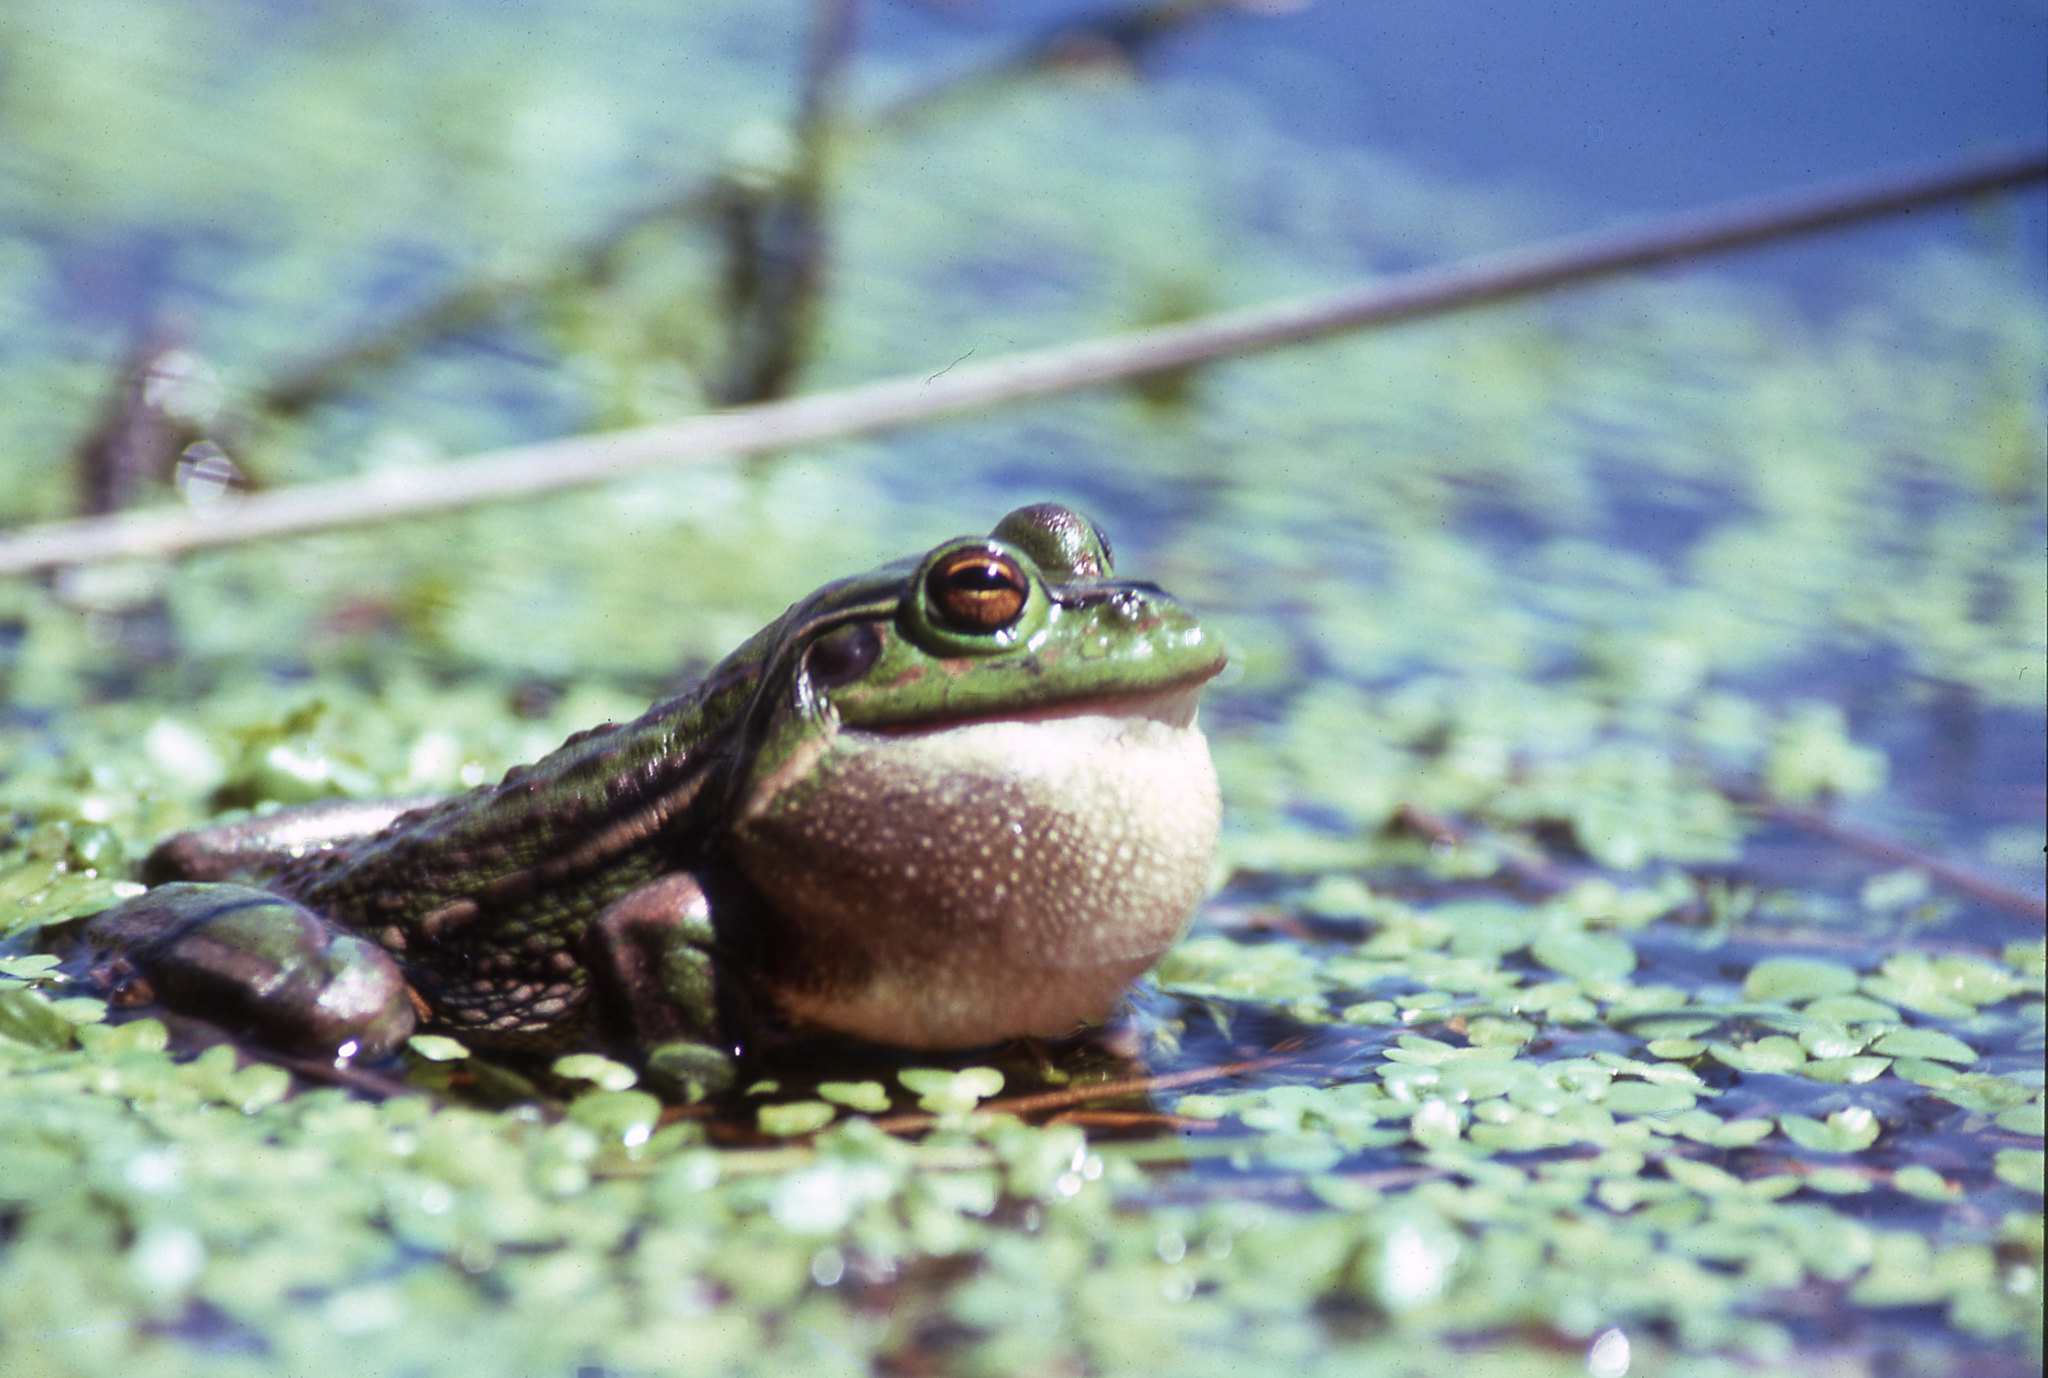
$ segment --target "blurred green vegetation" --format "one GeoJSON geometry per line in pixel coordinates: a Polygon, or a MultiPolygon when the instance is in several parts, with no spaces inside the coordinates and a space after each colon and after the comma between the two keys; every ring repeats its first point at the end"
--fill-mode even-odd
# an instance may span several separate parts
{"type": "MultiPolygon", "coordinates": [[[[1926,248],[1818,308],[1704,269],[1212,366],[1170,388],[1070,397],[754,464],[698,467],[458,516],[0,586],[0,1358],[9,1374],[196,1373],[1246,1372],[1962,1373],[2039,1358],[2044,952],[2038,923],[1768,823],[1740,797],[1820,804],[2039,894],[2046,312],[1990,243],[1926,248]],[[106,903],[152,840],[238,805],[464,788],[686,680],[812,586],[1049,497],[1076,501],[1112,531],[1121,565],[1193,601],[1232,638],[1236,668],[1206,702],[1229,815],[1220,890],[1134,1015],[1154,1072],[1290,1051],[1295,1062],[1134,1102],[1184,1117],[1145,1134],[975,1111],[1006,1083],[993,1069],[883,1065],[759,1086],[716,1126],[673,1120],[615,1064],[558,1066],[528,1105],[445,1038],[415,1047],[409,1075],[446,1095],[371,1102],[215,1051],[180,1061],[153,1020],[118,1024],[53,980],[35,930],[106,903]],[[909,1143],[867,1117],[924,1103],[939,1127],[909,1143]]],[[[204,426],[251,476],[278,484],[700,410],[717,365],[719,237],[702,215],[629,216],[701,193],[793,110],[801,5],[325,5],[89,0],[0,13],[0,520],[68,513],[77,452],[141,337],[168,330],[197,360],[204,426]],[[451,291],[482,285],[493,308],[286,416],[261,407],[265,389],[451,291]],[[606,273],[560,270],[609,235],[606,273]]],[[[826,387],[1271,297],[1541,236],[1559,212],[1358,149],[1300,145],[1226,88],[1055,72],[904,125],[845,123],[831,148],[828,284],[805,388],[826,387]]],[[[924,75],[863,54],[857,105],[924,75]]]]}

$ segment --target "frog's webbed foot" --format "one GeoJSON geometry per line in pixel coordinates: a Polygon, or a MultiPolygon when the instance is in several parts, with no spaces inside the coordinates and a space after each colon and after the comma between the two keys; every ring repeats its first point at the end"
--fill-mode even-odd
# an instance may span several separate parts
{"type": "Polygon", "coordinates": [[[158,1001],[173,1011],[255,1036],[271,1046],[318,1056],[376,1058],[396,1048],[412,1033],[418,1018],[400,970],[390,954],[281,896],[241,884],[166,884],[93,917],[80,932],[85,981],[117,1004],[133,1006],[158,1001]]]}
{"type": "Polygon", "coordinates": [[[714,953],[715,942],[710,901],[695,876],[680,872],[666,875],[630,891],[608,905],[587,930],[585,960],[615,1031],[645,1051],[647,1069],[691,1101],[723,1092],[731,1086],[737,1070],[720,1019],[721,992],[714,953]]]}

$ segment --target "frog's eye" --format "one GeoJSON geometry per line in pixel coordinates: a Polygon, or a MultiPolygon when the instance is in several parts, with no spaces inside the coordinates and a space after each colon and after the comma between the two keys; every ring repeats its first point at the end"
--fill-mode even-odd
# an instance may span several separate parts
{"type": "Polygon", "coordinates": [[[1056,503],[1043,503],[1017,509],[1004,517],[991,534],[992,538],[1012,545],[1027,553],[1047,578],[1055,582],[1101,579],[1114,572],[1109,539],[1098,524],[1082,513],[1056,503]]]}
{"type": "Polygon", "coordinates": [[[1030,586],[1028,578],[1013,558],[995,549],[968,547],[937,561],[926,576],[925,593],[937,620],[955,630],[972,633],[993,633],[1014,625],[1026,607],[1030,586]]]}
{"type": "Polygon", "coordinates": [[[860,678],[874,665],[882,650],[882,638],[871,623],[857,622],[826,633],[813,642],[805,654],[805,668],[814,685],[830,688],[850,683],[860,678]]]}

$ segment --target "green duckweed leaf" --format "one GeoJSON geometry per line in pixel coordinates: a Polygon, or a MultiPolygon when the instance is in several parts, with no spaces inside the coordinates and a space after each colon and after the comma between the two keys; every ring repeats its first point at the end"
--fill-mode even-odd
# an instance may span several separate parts
{"type": "Polygon", "coordinates": [[[1794,1003],[1850,993],[1856,990],[1860,978],[1856,972],[1841,964],[1803,957],[1769,958],[1753,966],[1744,982],[1743,995],[1745,1000],[1794,1003]]]}
{"type": "Polygon", "coordinates": [[[50,1001],[51,1009],[75,1028],[101,1024],[107,1020],[108,1008],[105,1000],[89,996],[56,997],[50,1001]]]}
{"type": "Polygon", "coordinates": [[[817,1093],[823,1100],[868,1114],[883,1114],[890,1108],[890,1099],[886,1088],[878,1081],[860,1081],[856,1082],[828,1081],[818,1084],[817,1093]]]}
{"type": "Polygon", "coordinates": [[[1475,1047],[1509,1049],[1516,1049],[1525,1045],[1537,1035],[1538,1030],[1533,1023],[1519,1018],[1483,1015],[1469,1019],[1466,1034],[1469,1042],[1475,1047]]]}
{"type": "Polygon", "coordinates": [[[2000,1001],[2021,989],[2020,983],[2004,968],[1977,958],[1954,954],[1935,957],[1907,951],[1887,958],[1878,974],[1863,979],[1863,990],[1870,996],[1940,1018],[1966,1019],[1980,1006],[2000,1001]]]}
{"type": "Polygon", "coordinates": [[[1532,943],[1530,951],[1537,961],[1562,975],[1581,981],[1619,980],[1633,972],[1636,964],[1635,950],[1627,941],[1611,934],[1573,930],[1544,934],[1532,943]]]}
{"type": "Polygon", "coordinates": [[[1711,1196],[1740,1192],[1745,1185],[1740,1178],[1714,1165],[1673,1154],[1661,1160],[1664,1171],[1672,1180],[1689,1189],[1711,1196]]]}
{"type": "Polygon", "coordinates": [[[639,1075],[629,1066],[596,1054],[581,1053],[563,1056],[555,1060],[551,1069],[555,1075],[566,1080],[589,1082],[605,1091],[623,1092],[637,1085],[639,1075]]]}
{"type": "Polygon", "coordinates": [[[169,1033],[165,1025],[156,1019],[139,1019],[120,1024],[81,1025],[76,1031],[82,1046],[96,1057],[111,1059],[130,1053],[162,1053],[169,1045],[169,1033]]]}
{"type": "Polygon", "coordinates": [[[1692,1109],[1697,1103],[1697,1095],[1681,1086],[1656,1084],[1632,1080],[1617,1080],[1608,1090],[1601,1104],[1612,1113],[1622,1115],[1664,1115],[1692,1109]]]}
{"type": "Polygon", "coordinates": [[[1749,1147],[1768,1137],[1775,1129],[1774,1121],[1767,1117],[1731,1120],[1725,1120],[1708,1110],[1697,1108],[1668,1117],[1660,1123],[1665,1131],[1693,1141],[1721,1148],[1749,1147]]]}
{"type": "Polygon", "coordinates": [[[1863,1051],[1869,1039],[1854,1034],[1839,1024],[1823,1020],[1816,1020],[1799,1029],[1796,1036],[1802,1047],[1811,1059],[1836,1059],[1850,1057],[1863,1051]]]}
{"type": "Polygon", "coordinates": [[[969,1067],[958,1071],[936,1068],[903,1068],[897,1074],[899,1082],[919,1097],[921,1108],[936,1113],[956,1113],[970,1110],[982,1100],[990,1098],[1001,1091],[1004,1079],[1000,1071],[987,1067],[969,1067]]]}
{"type": "Polygon", "coordinates": [[[1849,1107],[1829,1115],[1824,1123],[1802,1115],[1781,1115],[1778,1120],[1781,1130],[1799,1146],[1812,1152],[1851,1153],[1870,1147],[1877,1139],[1881,1126],[1874,1112],[1864,1107],[1849,1107]]]}
{"type": "Polygon", "coordinates": [[[1805,1174],[1804,1184],[1808,1189],[1832,1195],[1849,1196],[1866,1194],[1872,1190],[1874,1184],[1870,1174],[1846,1167],[1818,1167],[1805,1174]]]}
{"type": "Polygon", "coordinates": [[[608,1142],[636,1150],[650,1139],[662,1113],[662,1101],[647,1092],[627,1089],[597,1089],[577,1097],[566,1110],[569,1118],[590,1129],[608,1142]]]}
{"type": "Polygon", "coordinates": [[[1891,1065],[1890,1059],[1878,1057],[1857,1056],[1812,1059],[1798,1069],[1799,1074],[1817,1081],[1840,1085],[1855,1085],[1873,1081],[1891,1065]]]}
{"type": "Polygon", "coordinates": [[[41,953],[26,953],[0,956],[0,982],[9,980],[32,983],[55,979],[55,970],[60,960],[55,954],[41,953]]]}
{"type": "Polygon", "coordinates": [[[762,1133],[778,1137],[800,1136],[821,1129],[832,1122],[837,1113],[835,1107],[823,1100],[799,1100],[762,1105],[757,1112],[757,1123],[762,1133]]]}
{"type": "Polygon", "coordinates": [[[1527,1069],[1510,1061],[1473,1058],[1461,1058],[1447,1062],[1437,1069],[1439,1074],[1438,1086],[1446,1093],[1466,1101],[1481,1101],[1503,1095],[1526,1076],[1527,1069]]]}
{"type": "Polygon", "coordinates": [[[22,984],[0,988],[0,1036],[37,1047],[55,1050],[72,1046],[76,1037],[74,1025],[55,1009],[50,1000],[35,989],[22,984]]]}
{"type": "Polygon", "coordinates": [[[1980,1073],[1960,1073],[1941,1085],[1929,1087],[1941,1098],[1975,1113],[1994,1116],[2027,1103],[2036,1095],[2035,1089],[2010,1078],[1980,1073]]]}
{"type": "Polygon", "coordinates": [[[1780,1073],[1793,1071],[1804,1065],[1807,1060],[1806,1053],[1795,1039],[1782,1035],[1771,1035],[1747,1043],[1735,1044],[1717,1041],[1709,1044],[1709,1050],[1717,1060],[1737,1071],[1748,1073],[1780,1073]]]}
{"type": "Polygon", "coordinates": [[[1435,1067],[1455,1056],[1459,1050],[1453,1045],[1419,1035],[1403,1034],[1396,1041],[1396,1046],[1387,1050],[1384,1055],[1390,1061],[1435,1067]]]}
{"type": "Polygon", "coordinates": [[[2009,1184],[2039,1196],[2044,1194],[2044,1154],[2043,1150],[2003,1149],[1995,1154],[1994,1171],[1998,1177],[2009,1184]]]}
{"type": "Polygon", "coordinates": [[[1455,1104],[1447,1100],[1432,1099],[1422,1103],[1410,1119],[1409,1133],[1416,1143],[1428,1149],[1444,1149],[1456,1144],[1464,1126],[1464,1116],[1455,1104]]]}
{"type": "Polygon", "coordinates": [[[1893,1175],[1893,1183],[1899,1190],[1926,1200],[1945,1201],[1960,1195],[1960,1190],[1932,1168],[1917,1163],[1897,1169],[1893,1175]]]}
{"type": "Polygon", "coordinates": [[[1902,1028],[1884,1034],[1871,1046],[1874,1052],[1893,1056],[1946,1062],[1966,1065],[1976,1061],[1979,1055],[1967,1043],[1939,1030],[1920,1028],[1902,1028]]]}
{"type": "Polygon", "coordinates": [[[412,1052],[431,1062],[449,1062],[462,1060],[470,1056],[470,1050],[458,1040],[443,1035],[429,1034],[417,1034],[408,1039],[407,1046],[412,1052]]]}
{"type": "Polygon", "coordinates": [[[1870,1267],[1852,1288],[1851,1295],[1859,1304],[1878,1307],[1918,1305],[1940,1300],[1948,1291],[1935,1271],[1933,1246],[1922,1236],[1903,1231],[1886,1231],[1874,1239],[1870,1267]]]}
{"type": "Polygon", "coordinates": [[[1812,1017],[1844,1026],[1863,1023],[1897,1023],[1901,1017],[1897,1008],[1858,994],[1848,993],[1820,997],[1802,1006],[1802,1012],[1812,1017]]]}
{"type": "Polygon", "coordinates": [[[1900,1058],[1893,1064],[1893,1074],[1904,1080],[1933,1089],[1938,1090],[1958,1084],[1966,1075],[1957,1068],[1949,1064],[1913,1058],[1900,1058]]]}

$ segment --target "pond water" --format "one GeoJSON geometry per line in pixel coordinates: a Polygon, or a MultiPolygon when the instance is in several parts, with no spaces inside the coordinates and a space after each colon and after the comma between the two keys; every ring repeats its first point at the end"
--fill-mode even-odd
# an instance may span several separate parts
{"type": "MultiPolygon", "coordinates": [[[[10,1372],[845,1373],[2034,1373],[2041,1319],[2044,728],[2048,212],[2039,188],[1747,255],[776,457],[653,473],[566,497],[0,586],[0,1368],[10,1372]],[[153,840],[238,806],[463,789],[675,689],[812,587],[1047,497],[1077,502],[1110,530],[1121,568],[1183,596],[1228,638],[1234,663],[1203,704],[1227,808],[1216,893],[1107,1041],[936,1058],[807,1045],[716,1107],[667,1107],[616,1061],[502,1062],[432,1037],[379,1070],[423,1095],[322,1085],[80,997],[37,950],[42,928],[103,907],[153,840]]],[[[810,7],[794,4],[409,6],[87,0],[0,16],[0,51],[22,54],[0,97],[0,522],[69,514],[95,424],[121,410],[123,359],[151,338],[188,350],[166,430],[275,487],[700,412],[734,376],[736,278],[809,234],[761,211],[786,170],[810,7]]],[[[1044,47],[1097,6],[872,4],[849,51],[795,388],[816,391],[1326,288],[1661,212],[2040,137],[2048,18],[2039,4],[1865,7],[1323,4],[1199,13],[1120,66],[1101,41],[1044,47]]],[[[144,501],[182,500],[158,472],[137,479],[144,501]]]]}

